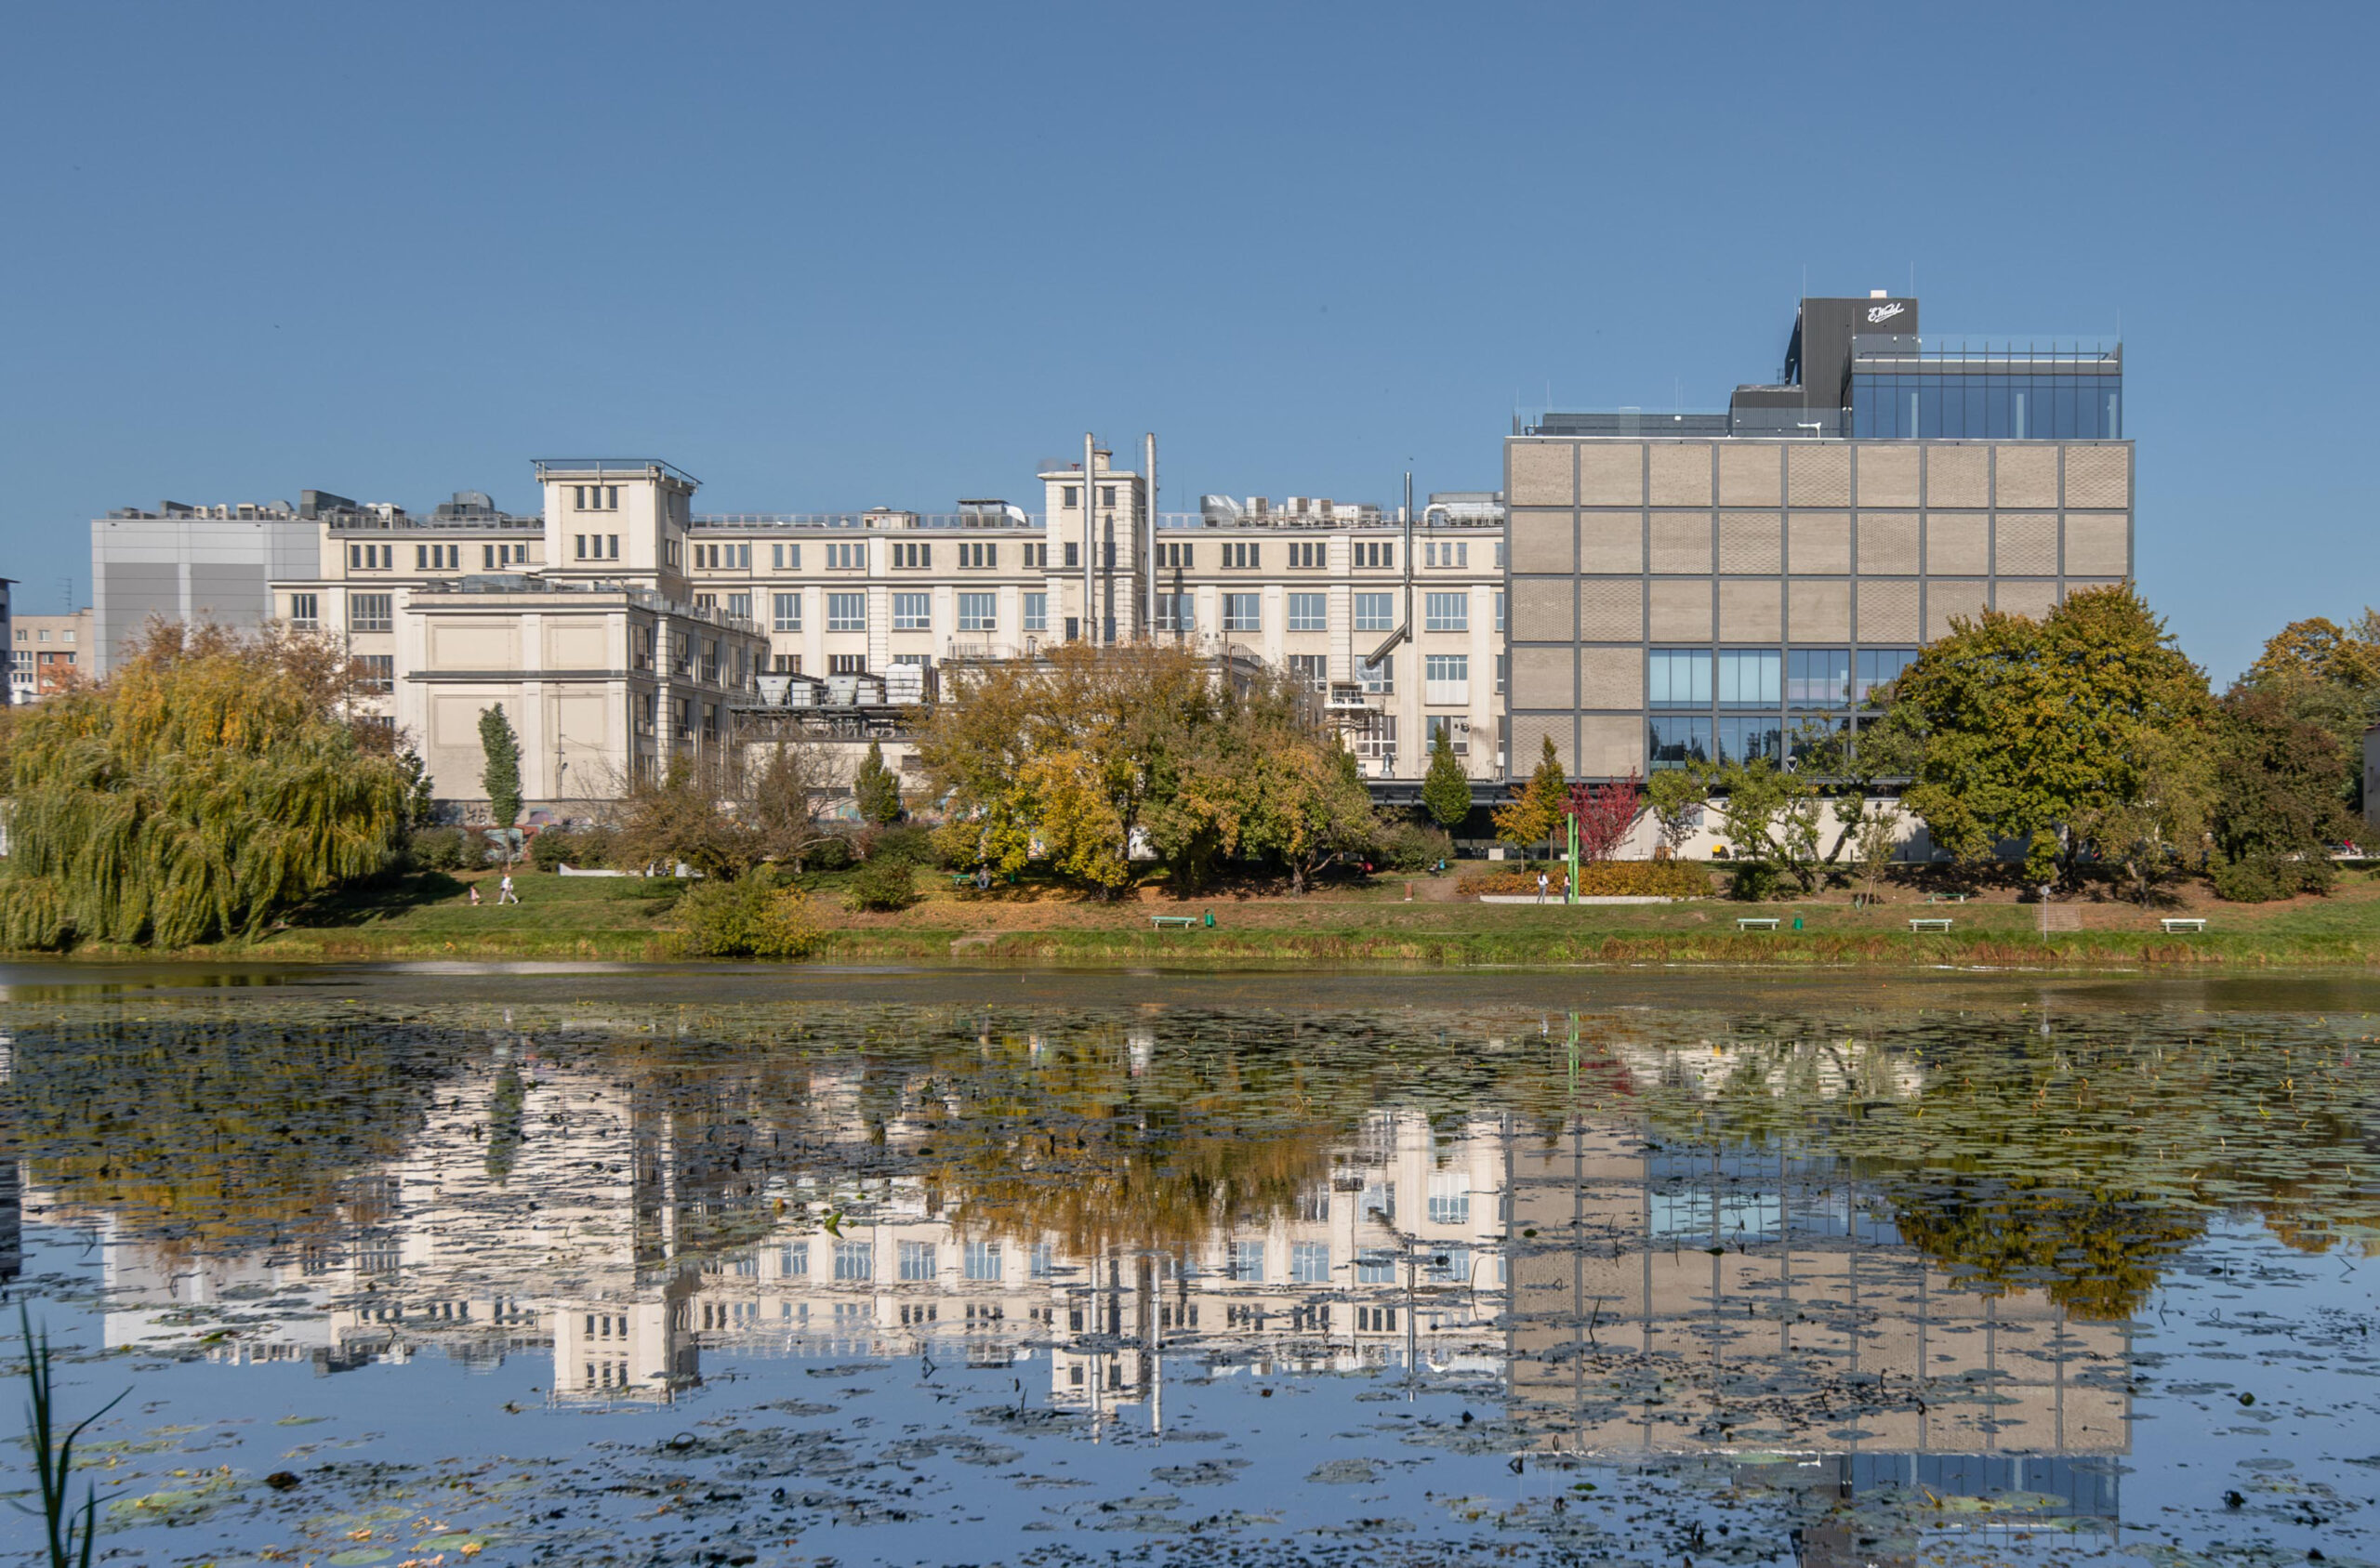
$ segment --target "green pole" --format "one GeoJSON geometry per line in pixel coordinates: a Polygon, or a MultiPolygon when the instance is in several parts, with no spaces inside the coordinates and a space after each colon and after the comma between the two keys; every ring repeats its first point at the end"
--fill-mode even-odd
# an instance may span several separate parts
{"type": "Polygon", "coordinates": [[[1566,890],[1566,902],[1575,903],[1578,896],[1577,891],[1580,865],[1580,847],[1577,818],[1574,814],[1565,818],[1567,827],[1567,887],[1566,890]]]}

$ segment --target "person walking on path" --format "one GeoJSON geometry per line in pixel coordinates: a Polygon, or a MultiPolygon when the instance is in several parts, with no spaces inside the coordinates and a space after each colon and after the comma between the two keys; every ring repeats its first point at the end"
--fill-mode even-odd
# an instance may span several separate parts
{"type": "Polygon", "coordinates": [[[1549,876],[1541,868],[1537,876],[1537,902],[1540,906],[1545,903],[1549,885],[1549,876]]]}
{"type": "Polygon", "coordinates": [[[470,905],[475,907],[481,905],[483,901],[477,883],[469,884],[469,902],[470,905]]]}
{"type": "Polygon", "coordinates": [[[512,878],[508,869],[502,876],[498,902],[499,905],[506,903],[519,904],[519,901],[512,878]]]}

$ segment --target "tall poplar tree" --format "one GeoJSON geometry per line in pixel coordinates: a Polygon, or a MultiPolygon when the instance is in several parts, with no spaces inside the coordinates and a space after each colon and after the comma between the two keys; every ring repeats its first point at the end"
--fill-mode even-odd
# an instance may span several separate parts
{"type": "Polygon", "coordinates": [[[497,828],[509,828],[518,821],[522,809],[518,740],[501,705],[482,711],[479,725],[483,755],[483,785],[489,797],[492,816],[497,828]]]}

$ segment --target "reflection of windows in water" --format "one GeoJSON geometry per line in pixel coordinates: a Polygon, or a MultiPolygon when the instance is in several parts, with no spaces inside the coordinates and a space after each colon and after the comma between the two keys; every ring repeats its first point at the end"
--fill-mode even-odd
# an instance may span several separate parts
{"type": "Polygon", "coordinates": [[[1297,1217],[1301,1222],[1315,1223],[1327,1223],[1329,1218],[1330,1190],[1326,1184],[1316,1182],[1308,1185],[1300,1191],[1297,1202],[1297,1217]]]}
{"type": "Polygon", "coordinates": [[[1470,1220],[1470,1196],[1467,1172],[1435,1172],[1431,1175],[1428,1206],[1428,1219],[1435,1224],[1463,1224],[1470,1220]]]}
{"type": "Polygon", "coordinates": [[[965,1319],[970,1324],[998,1323],[1004,1320],[1004,1309],[1000,1304],[969,1302],[965,1308],[965,1319]]]}
{"type": "Polygon", "coordinates": [[[1263,1328],[1266,1315],[1263,1307],[1251,1305],[1228,1305],[1226,1311],[1226,1324],[1228,1327],[1260,1330],[1263,1328]]]}
{"type": "Polygon", "coordinates": [[[938,1307],[935,1303],[905,1304],[900,1308],[900,1323],[906,1326],[916,1325],[932,1323],[937,1320],[938,1307]]]}
{"type": "Polygon", "coordinates": [[[359,1239],[356,1255],[357,1268],[361,1273],[377,1275],[397,1273],[401,1265],[401,1250],[396,1239],[389,1236],[367,1234],[359,1239]]]}
{"type": "Polygon", "coordinates": [[[1291,1278],[1294,1284],[1328,1284],[1330,1276],[1329,1249],[1327,1244],[1293,1243],[1291,1278]]]}
{"type": "Polygon", "coordinates": [[[1379,1223],[1394,1224],[1396,1218],[1396,1190],[1395,1182],[1377,1182],[1365,1186],[1359,1197],[1357,1215],[1359,1219],[1379,1223]]]}
{"type": "Polygon", "coordinates": [[[328,1273],[336,1261],[336,1254],[329,1248],[318,1244],[307,1244],[300,1250],[300,1272],[307,1276],[317,1276],[328,1273]]]}
{"type": "Polygon", "coordinates": [[[1388,1285],[1396,1283],[1396,1259],[1394,1254],[1380,1252],[1367,1252],[1358,1254],[1356,1261],[1356,1283],[1360,1285],[1388,1285]]]}
{"type": "Polygon", "coordinates": [[[1161,1329],[1197,1328],[1199,1320],[1199,1308],[1197,1302],[1177,1304],[1165,1304],[1160,1307],[1159,1325],[1161,1329]]]}
{"type": "Polygon", "coordinates": [[[1082,1387],[1085,1383],[1085,1367],[1078,1363],[1069,1367],[1069,1382],[1072,1387],[1082,1387]]]}
{"type": "Polygon", "coordinates": [[[809,1272],[809,1244],[804,1242],[782,1245],[779,1250],[779,1278],[806,1278],[809,1272]]]}
{"type": "Polygon", "coordinates": [[[998,1282],[1002,1277],[1002,1259],[1000,1244],[996,1241],[972,1241],[966,1245],[964,1266],[965,1278],[972,1281],[998,1282]]]}
{"type": "Polygon", "coordinates": [[[836,1302],[834,1306],[833,1317],[838,1327],[842,1327],[861,1322],[872,1321],[872,1308],[868,1302],[836,1302]]]}
{"type": "Polygon", "coordinates": [[[1264,1250],[1263,1243],[1250,1241],[1230,1243],[1226,1255],[1226,1276],[1233,1281],[1246,1283],[1261,1283],[1264,1276],[1264,1250]]]}
{"type": "Polygon", "coordinates": [[[1014,1348],[998,1341],[979,1340],[969,1343],[966,1349],[966,1364],[971,1367],[990,1368],[1004,1368],[1012,1365],[1014,1359],[1014,1348]]]}
{"type": "Polygon", "coordinates": [[[936,1277],[937,1268],[933,1243],[906,1242],[898,1243],[898,1260],[899,1277],[904,1281],[931,1281],[936,1277]]]}
{"type": "Polygon", "coordinates": [[[1326,1302],[1291,1309],[1290,1316],[1291,1331],[1320,1334],[1330,1333],[1331,1308],[1326,1302]]]}
{"type": "Polygon", "coordinates": [[[1053,1245],[1050,1244],[1038,1244],[1031,1248],[1029,1263],[1029,1276],[1035,1279],[1047,1279],[1054,1273],[1055,1258],[1053,1245]]]}
{"type": "Polygon", "coordinates": [[[838,1281],[873,1281],[873,1246],[870,1243],[844,1242],[836,1245],[834,1278],[838,1281]]]}
{"type": "Polygon", "coordinates": [[[759,1273],[759,1260],[756,1254],[747,1253],[735,1258],[733,1261],[734,1273],[740,1277],[757,1278],[759,1273]]]}
{"type": "Polygon", "coordinates": [[[1471,1274],[1470,1254],[1468,1249],[1460,1247],[1440,1247],[1424,1254],[1424,1278],[1433,1283],[1463,1285],[1469,1283],[1471,1274]]]}
{"type": "Polygon", "coordinates": [[[1355,1309],[1356,1327],[1358,1332],[1391,1332],[1396,1328],[1396,1311],[1393,1308],[1365,1307],[1359,1306],[1355,1309]]]}

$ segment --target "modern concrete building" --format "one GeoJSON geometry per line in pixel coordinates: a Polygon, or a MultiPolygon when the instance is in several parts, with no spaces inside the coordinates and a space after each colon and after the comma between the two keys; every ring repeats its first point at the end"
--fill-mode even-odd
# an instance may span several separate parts
{"type": "Polygon", "coordinates": [[[1803,728],[1853,725],[1870,695],[1960,617],[1991,608],[2040,616],[2075,589],[2122,582],[2133,574],[2133,446],[2122,435],[2121,345],[1921,337],[1916,298],[1805,299],[1778,384],[1739,387],[1725,413],[1549,413],[1508,440],[1510,658],[1507,773],[1528,773],[1549,737],[1571,775],[1606,779],[1702,760],[1784,759],[1803,728]]]}
{"type": "Polygon", "coordinates": [[[274,613],[270,585],[278,578],[311,574],[321,527],[311,509],[316,493],[309,492],[305,508],[279,501],[197,506],[165,500],[155,511],[122,508],[91,522],[95,674],[105,676],[115,651],[153,617],[177,620],[206,619],[235,626],[258,626],[274,613]]]}
{"type": "Polygon", "coordinates": [[[91,675],[93,611],[86,608],[70,614],[17,615],[8,628],[0,630],[10,650],[8,701],[19,705],[34,703],[76,678],[91,675]]]}

